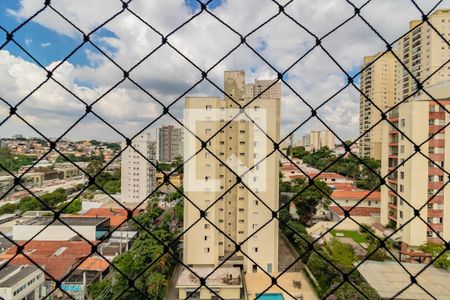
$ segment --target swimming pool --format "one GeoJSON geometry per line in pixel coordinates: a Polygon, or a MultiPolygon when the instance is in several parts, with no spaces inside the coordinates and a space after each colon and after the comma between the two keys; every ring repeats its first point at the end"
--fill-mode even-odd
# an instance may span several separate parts
{"type": "Polygon", "coordinates": [[[282,294],[280,293],[264,293],[263,295],[257,294],[257,299],[260,300],[284,300],[284,298],[282,294]]]}

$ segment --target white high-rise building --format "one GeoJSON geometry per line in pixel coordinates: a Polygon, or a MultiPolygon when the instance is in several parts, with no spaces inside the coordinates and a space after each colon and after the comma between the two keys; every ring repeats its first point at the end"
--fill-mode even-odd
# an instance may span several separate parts
{"type": "MultiPolygon", "coordinates": [[[[127,148],[122,152],[121,159],[121,202],[143,202],[155,188],[155,167],[148,161],[156,162],[155,157],[155,142],[150,141],[150,134],[146,133],[143,133],[132,140],[132,145],[137,151],[130,147],[127,148]]],[[[122,148],[126,147],[126,143],[122,142],[122,148]]]]}

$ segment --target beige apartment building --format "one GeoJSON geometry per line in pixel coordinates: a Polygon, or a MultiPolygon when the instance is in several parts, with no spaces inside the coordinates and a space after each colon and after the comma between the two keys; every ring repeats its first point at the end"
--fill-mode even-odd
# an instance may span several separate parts
{"type": "Polygon", "coordinates": [[[363,68],[367,68],[361,74],[360,89],[371,101],[361,94],[360,99],[360,135],[363,135],[359,141],[360,153],[362,157],[371,157],[378,160],[381,160],[381,123],[372,128],[381,118],[381,114],[377,107],[384,112],[394,105],[396,85],[395,81],[396,67],[396,59],[392,53],[384,53],[380,52],[372,56],[368,56],[364,57],[364,63],[363,68]],[[370,129],[370,132],[365,132],[370,129]]]}
{"type": "MultiPolygon", "coordinates": [[[[399,41],[396,46],[396,53],[403,63],[419,81],[423,81],[433,74],[422,86],[427,87],[450,79],[450,73],[448,61],[450,58],[450,50],[446,43],[426,21],[422,25],[420,20],[412,20],[409,24],[409,29],[412,30],[399,41]],[[443,68],[440,67],[446,64],[443,68]]],[[[398,63],[397,70],[397,82],[396,101],[398,102],[406,98],[418,90],[416,82],[406,69],[398,63]]],[[[432,25],[445,39],[449,40],[450,26],[450,9],[438,9],[429,16],[429,21],[432,25]]]]}
{"type": "Polygon", "coordinates": [[[225,261],[222,267],[232,267],[241,266],[244,272],[262,272],[261,268],[270,273],[276,273],[278,269],[278,222],[272,219],[272,211],[279,208],[279,156],[277,152],[264,159],[273,150],[274,144],[267,136],[278,143],[280,132],[280,108],[281,84],[270,80],[257,80],[253,83],[245,83],[245,71],[226,71],[224,75],[225,99],[212,97],[186,97],[185,108],[185,124],[197,137],[190,133],[184,132],[185,150],[185,160],[201,149],[201,143],[197,138],[207,141],[207,147],[211,153],[203,149],[184,165],[184,190],[187,197],[184,202],[184,227],[188,230],[184,236],[183,260],[185,264],[195,268],[208,268],[217,266],[225,261]],[[258,126],[253,125],[244,114],[232,119],[240,112],[238,105],[246,106],[245,112],[258,126]],[[199,209],[206,210],[206,217],[214,226],[204,219],[200,219],[199,209]],[[241,250],[235,253],[237,243],[242,243],[241,250]],[[237,182],[236,174],[240,175],[242,182],[237,182]],[[233,121],[222,129],[229,120],[233,121]],[[225,233],[223,235],[214,225],[225,233]]]}
{"type": "MultiPolygon", "coordinates": [[[[386,185],[381,188],[381,204],[380,219],[383,224],[395,228],[401,228],[399,234],[404,248],[414,248],[428,241],[439,242],[441,241],[430,227],[446,240],[450,240],[450,206],[449,191],[445,184],[447,177],[444,170],[449,170],[450,138],[448,131],[442,129],[449,121],[449,115],[424,93],[417,90],[417,83],[403,66],[397,61],[395,102],[397,106],[389,113],[389,120],[400,129],[400,131],[384,121],[382,128],[382,164],[381,169],[382,175],[390,174],[386,185]],[[413,143],[419,145],[432,135],[431,140],[420,147],[420,151],[432,160],[427,160],[424,156],[416,154],[409,158],[415,151],[413,143]],[[404,224],[414,217],[414,208],[427,223],[426,224],[416,217],[402,229],[404,224]],[[409,206],[405,200],[413,206],[409,206]],[[395,190],[401,197],[397,196],[395,190]]],[[[409,25],[411,31],[396,44],[396,53],[403,63],[419,81],[424,81],[423,86],[432,96],[448,109],[450,102],[450,69],[448,65],[450,50],[446,43],[431,26],[418,20],[412,20],[409,25]]],[[[430,14],[429,21],[438,32],[448,41],[450,32],[450,9],[440,9],[430,14]]]]}
{"type": "MultiPolygon", "coordinates": [[[[390,174],[387,180],[387,186],[382,186],[381,193],[381,207],[380,218],[383,225],[395,228],[399,228],[414,217],[414,208],[418,210],[422,218],[427,222],[430,227],[418,218],[414,219],[398,232],[401,238],[403,249],[414,248],[429,241],[436,242],[442,242],[430,228],[432,228],[445,240],[450,240],[450,186],[445,184],[448,180],[448,176],[443,170],[450,171],[450,131],[444,128],[450,121],[450,114],[446,113],[439,105],[424,94],[417,95],[402,103],[389,114],[389,119],[400,131],[386,122],[383,126],[382,172],[383,177],[390,174]],[[414,144],[419,145],[433,135],[432,139],[420,147],[420,151],[427,156],[430,160],[419,154],[411,155],[415,153],[414,144]],[[401,197],[397,196],[394,192],[395,190],[401,197]]],[[[427,88],[428,92],[441,104],[450,110],[450,80],[427,88]]]]}

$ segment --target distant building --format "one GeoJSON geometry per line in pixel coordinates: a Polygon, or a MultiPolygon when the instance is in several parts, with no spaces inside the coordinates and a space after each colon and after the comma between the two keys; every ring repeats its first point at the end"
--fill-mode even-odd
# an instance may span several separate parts
{"type": "Polygon", "coordinates": [[[10,265],[2,266],[0,262],[0,299],[11,300],[31,299],[36,300],[43,299],[43,286],[45,279],[44,272],[34,265],[10,265]]]}
{"type": "Polygon", "coordinates": [[[170,162],[174,161],[178,157],[183,157],[183,128],[176,128],[171,125],[168,126],[163,126],[158,129],[158,155],[159,153],[158,160],[161,162],[170,162]]]}
{"type": "Polygon", "coordinates": [[[324,147],[328,147],[331,151],[335,149],[335,135],[329,130],[314,130],[307,134],[302,137],[299,142],[300,146],[302,146],[308,151],[318,150],[324,147]]]}
{"type": "Polygon", "coordinates": [[[156,164],[155,153],[155,143],[150,140],[150,134],[146,133],[142,133],[133,140],[132,145],[137,151],[135,151],[131,146],[127,147],[125,142],[121,143],[123,148],[128,147],[121,153],[121,202],[128,202],[139,203],[144,201],[151,193],[155,187],[155,168],[149,161],[153,162],[153,164],[156,164]]]}
{"type": "Polygon", "coordinates": [[[83,238],[91,241],[95,241],[103,237],[109,232],[110,228],[109,218],[103,218],[95,216],[91,216],[85,217],[81,216],[61,217],[54,221],[53,217],[47,216],[42,217],[35,217],[20,223],[13,225],[13,241],[27,241],[32,239],[36,241],[67,241],[76,238],[83,238]]]}
{"type": "MultiPolygon", "coordinates": [[[[55,288],[55,280],[68,280],[72,281],[80,268],[85,265],[81,262],[89,257],[95,257],[102,260],[102,267],[108,268],[109,263],[98,256],[91,256],[91,252],[92,248],[91,244],[85,241],[38,241],[32,240],[28,241],[18,242],[18,245],[23,247],[22,253],[27,254],[17,254],[17,246],[14,245],[0,255],[0,262],[8,262],[8,266],[15,267],[35,267],[34,264],[38,265],[45,270],[44,274],[36,272],[35,278],[42,286],[42,281],[44,280],[41,298],[52,292],[55,288]],[[70,277],[66,278],[64,277],[70,273],[70,277]]],[[[63,282],[61,286],[63,289],[67,288],[66,291],[70,292],[67,283],[63,282]]],[[[99,251],[103,251],[103,244],[99,244],[99,251]]],[[[61,292],[57,291],[55,296],[61,292]]],[[[17,299],[24,299],[24,296],[17,299]]],[[[0,283],[2,277],[0,275],[0,283]]],[[[35,299],[31,297],[27,299],[35,299]]]]}
{"type": "Polygon", "coordinates": [[[354,220],[361,224],[366,224],[371,225],[380,221],[380,192],[376,191],[371,191],[357,188],[356,186],[346,183],[336,183],[328,185],[333,189],[331,197],[334,201],[329,206],[332,221],[342,221],[338,226],[343,227],[347,226],[347,228],[355,227],[358,225],[353,221],[354,220]],[[352,220],[345,217],[345,211],[349,211],[352,220]]]}
{"type": "MultiPolygon", "coordinates": [[[[396,54],[402,61],[405,66],[410,72],[406,71],[403,66],[398,63],[396,76],[397,78],[396,103],[414,94],[417,90],[417,81],[409,74],[412,73],[417,80],[423,83],[424,88],[446,81],[450,80],[450,73],[448,67],[448,61],[450,58],[450,52],[447,45],[444,40],[449,37],[450,31],[449,23],[450,9],[438,9],[428,16],[427,23],[420,20],[413,20],[409,22],[409,31],[400,39],[396,45],[396,54]],[[434,28],[438,28],[439,36],[434,28]]],[[[418,91],[418,95],[424,91],[418,91]]]]}
{"type": "Polygon", "coordinates": [[[386,226],[397,228],[402,228],[398,232],[402,237],[402,244],[404,248],[415,248],[429,241],[433,242],[442,243],[442,239],[450,241],[450,188],[445,170],[450,170],[450,132],[446,126],[449,122],[449,115],[438,104],[442,105],[450,111],[450,81],[426,88],[437,102],[422,94],[403,102],[389,114],[388,118],[394,124],[396,128],[387,123],[383,125],[381,176],[389,175],[386,184],[381,187],[381,223],[386,226]],[[416,218],[414,208],[418,209],[421,218],[416,218]],[[414,145],[420,145],[420,154],[416,152],[414,145]],[[424,144],[422,143],[432,136],[430,140],[424,144]],[[436,235],[437,231],[441,238],[436,235]]]}
{"type": "Polygon", "coordinates": [[[396,70],[396,59],[392,53],[385,53],[381,52],[371,56],[364,57],[364,69],[361,74],[360,88],[364,95],[360,94],[360,105],[359,128],[361,139],[359,140],[361,156],[366,157],[371,157],[377,160],[381,160],[381,124],[376,125],[381,119],[381,113],[379,109],[383,112],[394,105],[396,86],[395,78],[396,70]]]}

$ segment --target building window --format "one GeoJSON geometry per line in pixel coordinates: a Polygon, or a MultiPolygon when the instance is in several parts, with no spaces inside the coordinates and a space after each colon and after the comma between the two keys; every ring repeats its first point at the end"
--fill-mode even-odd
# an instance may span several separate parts
{"type": "Polygon", "coordinates": [[[254,247],[253,250],[256,254],[258,251],[258,247],[254,247]]]}
{"type": "Polygon", "coordinates": [[[210,224],[204,224],[204,229],[209,229],[210,228],[210,224]]]}
{"type": "Polygon", "coordinates": [[[205,253],[210,253],[210,249],[211,248],[208,247],[204,248],[205,253]]]}

